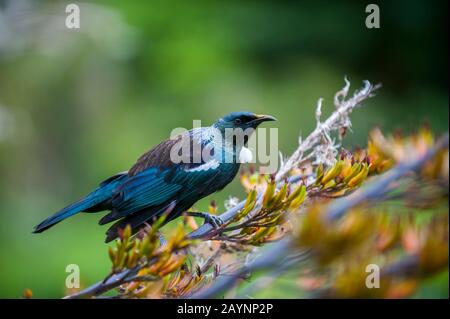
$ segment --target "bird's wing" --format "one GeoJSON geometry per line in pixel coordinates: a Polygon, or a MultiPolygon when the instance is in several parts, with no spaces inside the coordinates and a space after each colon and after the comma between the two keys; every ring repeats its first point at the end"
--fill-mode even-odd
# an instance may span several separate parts
{"type": "Polygon", "coordinates": [[[125,175],[128,175],[128,171],[125,171],[118,173],[109,177],[101,182],[99,185],[99,187],[105,186],[109,184],[114,181],[116,181],[125,177],[125,175]]]}
{"type": "Polygon", "coordinates": [[[113,198],[112,205],[114,209],[126,213],[130,213],[141,209],[145,207],[154,206],[158,205],[168,200],[182,188],[182,185],[171,182],[168,178],[169,173],[171,173],[171,169],[165,169],[161,170],[156,167],[152,167],[136,175],[131,177],[117,188],[113,198]]]}
{"type": "Polygon", "coordinates": [[[158,167],[162,169],[182,167],[186,169],[192,169],[203,165],[208,161],[203,158],[202,154],[210,154],[214,152],[213,143],[210,143],[210,140],[202,140],[201,137],[203,135],[198,133],[201,132],[202,128],[197,128],[183,133],[171,139],[166,140],[157,145],[142,155],[131,168],[128,172],[129,177],[134,176],[150,168],[158,167]],[[171,158],[172,155],[177,156],[175,160],[171,158]],[[183,151],[183,155],[179,154],[183,151]],[[178,162],[174,164],[174,160],[178,162]]]}
{"type": "Polygon", "coordinates": [[[155,173],[155,169],[149,169],[131,178],[120,187],[120,191],[121,197],[115,197],[115,202],[113,199],[113,209],[111,213],[103,217],[99,224],[105,224],[120,219],[108,229],[106,241],[108,242],[117,237],[117,230],[124,227],[128,224],[131,226],[134,233],[140,229],[143,223],[166,211],[170,214],[177,204],[187,199],[194,202],[205,194],[215,191],[215,181],[221,169],[217,169],[216,162],[212,161],[192,169],[187,169],[179,166],[174,172],[169,169],[164,171],[155,173]]]}
{"type": "Polygon", "coordinates": [[[218,162],[214,160],[194,168],[178,167],[172,167],[161,170],[158,168],[149,168],[142,172],[130,178],[117,189],[112,203],[115,210],[120,211],[122,216],[140,210],[147,207],[159,205],[170,200],[176,200],[176,197],[184,197],[199,191],[205,187],[208,187],[210,181],[214,179],[219,172],[218,168],[218,162]],[[184,193],[180,196],[178,196],[181,191],[184,193]]]}
{"type": "Polygon", "coordinates": [[[113,197],[112,204],[114,211],[112,217],[117,218],[143,209],[147,207],[157,206],[166,202],[179,199],[178,193],[182,192],[182,197],[187,196],[207,186],[209,181],[214,179],[218,173],[219,162],[213,158],[206,162],[194,163],[184,163],[174,164],[170,158],[171,149],[178,140],[168,140],[161,143],[151,150],[139,158],[137,162],[128,173],[128,179],[117,188],[113,197]]]}
{"type": "Polygon", "coordinates": [[[174,165],[170,157],[170,153],[173,147],[179,142],[181,137],[178,138],[166,140],[157,145],[139,157],[135,164],[131,167],[127,174],[131,177],[137,175],[142,172],[150,168],[160,167],[161,168],[168,168],[174,165]]]}

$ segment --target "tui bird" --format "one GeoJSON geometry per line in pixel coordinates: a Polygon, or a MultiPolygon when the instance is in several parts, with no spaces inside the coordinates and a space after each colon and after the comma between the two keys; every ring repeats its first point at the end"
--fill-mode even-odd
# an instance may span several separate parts
{"type": "Polygon", "coordinates": [[[201,198],[222,189],[234,179],[240,167],[239,158],[240,151],[245,146],[252,131],[263,122],[276,120],[273,116],[255,114],[250,112],[233,112],[223,117],[210,126],[191,129],[171,139],[165,140],[141,156],[129,171],[119,173],[103,181],[96,189],[80,200],[71,204],[43,221],[34,228],[34,233],[42,232],[63,220],[80,212],[98,212],[107,210],[111,211],[102,217],[99,223],[101,225],[116,221],[107,231],[105,242],[109,242],[118,237],[119,230],[130,224],[133,235],[163,214],[166,214],[165,224],[184,213],[190,215],[204,218],[205,222],[209,223],[216,227],[222,223],[219,217],[200,212],[185,212],[201,198]]]}

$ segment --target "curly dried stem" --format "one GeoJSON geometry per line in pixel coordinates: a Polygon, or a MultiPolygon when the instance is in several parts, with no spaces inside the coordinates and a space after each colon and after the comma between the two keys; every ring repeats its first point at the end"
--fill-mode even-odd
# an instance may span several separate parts
{"type": "MultiPolygon", "coordinates": [[[[289,174],[291,170],[299,166],[305,159],[305,154],[313,150],[314,147],[320,143],[323,137],[330,143],[331,142],[330,133],[344,127],[346,128],[351,125],[349,118],[350,113],[363,101],[373,96],[373,92],[381,87],[381,84],[373,85],[368,81],[364,81],[364,87],[358,91],[349,99],[345,100],[350,87],[350,83],[346,78],[345,80],[346,84],[343,89],[337,92],[334,98],[335,110],[325,122],[321,123],[320,120],[322,103],[323,99],[321,97],[318,101],[316,112],[317,127],[308,137],[300,142],[298,148],[282,166],[276,175],[276,181],[279,181],[289,174]]],[[[309,158],[313,155],[308,153],[307,157],[309,158]]]]}

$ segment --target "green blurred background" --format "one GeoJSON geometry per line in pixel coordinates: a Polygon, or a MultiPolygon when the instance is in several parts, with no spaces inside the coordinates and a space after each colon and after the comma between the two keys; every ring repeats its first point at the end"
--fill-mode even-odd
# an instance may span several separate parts
{"type": "MultiPolygon", "coordinates": [[[[380,2],[381,29],[365,28],[365,6],[374,1],[304,1],[124,1],[118,0],[74,2],[81,6],[81,30],[69,30],[64,27],[66,1],[0,0],[0,297],[18,298],[27,287],[32,289],[35,297],[61,297],[65,292],[66,265],[74,263],[80,265],[82,285],[90,284],[104,277],[109,270],[107,250],[103,241],[106,228],[96,225],[100,215],[80,214],[42,234],[30,234],[33,226],[55,211],[83,195],[111,174],[128,169],[139,155],[164,138],[176,127],[191,127],[193,118],[208,124],[229,111],[246,110],[274,115],[279,121],[271,126],[279,127],[280,148],[286,155],[295,149],[299,132],[306,136],[315,126],[314,114],[317,98],[324,97],[324,117],[331,111],[333,94],[342,87],[345,74],[352,81],[352,89],[360,88],[363,79],[384,83],[382,90],[353,115],[353,131],[344,142],[344,146],[365,145],[369,130],[377,124],[386,132],[399,128],[411,132],[427,119],[436,133],[448,130],[448,1],[398,1],[380,2]]],[[[203,210],[212,198],[222,204],[229,195],[244,196],[236,180],[226,190],[199,203],[198,207],[203,210]]],[[[448,296],[448,287],[434,283],[421,296],[448,296]]],[[[448,286],[448,272],[439,281],[448,286]]],[[[278,293],[275,297],[297,297],[278,293]]]]}

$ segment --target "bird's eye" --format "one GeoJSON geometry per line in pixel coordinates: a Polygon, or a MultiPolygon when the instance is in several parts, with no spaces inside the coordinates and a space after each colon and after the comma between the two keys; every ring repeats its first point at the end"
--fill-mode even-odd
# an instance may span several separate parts
{"type": "Polygon", "coordinates": [[[240,125],[242,122],[242,120],[238,118],[239,119],[235,119],[234,122],[235,124],[240,125]]]}

